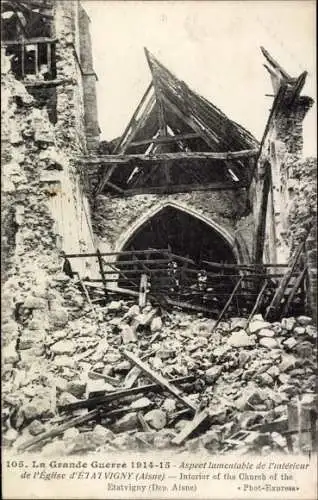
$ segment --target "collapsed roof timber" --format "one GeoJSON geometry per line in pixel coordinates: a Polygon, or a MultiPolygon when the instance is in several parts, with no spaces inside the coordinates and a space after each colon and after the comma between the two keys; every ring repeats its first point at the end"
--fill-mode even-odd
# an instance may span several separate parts
{"type": "Polygon", "coordinates": [[[107,167],[102,177],[96,193],[102,192],[106,188],[116,192],[134,194],[145,190],[152,192],[174,192],[199,189],[229,189],[248,185],[259,149],[258,141],[245,129],[225,116],[218,108],[189,88],[184,82],[179,80],[152,55],[146,48],[145,53],[151,72],[152,80],[122,136],[117,143],[111,155],[99,159],[107,167]]]}

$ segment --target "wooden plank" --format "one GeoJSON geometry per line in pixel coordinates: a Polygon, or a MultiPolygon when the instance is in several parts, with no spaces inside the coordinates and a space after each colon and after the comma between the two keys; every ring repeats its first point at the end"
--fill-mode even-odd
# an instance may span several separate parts
{"type": "Polygon", "coordinates": [[[232,190],[236,190],[243,189],[248,187],[245,182],[224,181],[224,182],[205,183],[193,184],[180,184],[172,185],[174,184],[159,186],[147,186],[139,188],[130,189],[126,189],[122,196],[134,196],[140,194],[168,194],[188,192],[197,191],[213,191],[232,190]]]}
{"type": "MultiPolygon", "coordinates": [[[[147,88],[140,102],[136,108],[131,119],[128,124],[118,144],[115,148],[114,152],[116,153],[120,152],[127,147],[128,137],[128,132],[130,131],[130,136],[132,136],[136,133],[137,129],[137,124],[138,122],[137,117],[140,111],[148,98],[149,95],[153,86],[152,81],[147,88]]],[[[148,105],[144,111],[147,115],[147,113],[149,102],[148,105]]]]}
{"type": "Polygon", "coordinates": [[[141,275],[139,291],[139,306],[140,308],[144,308],[146,304],[147,298],[147,294],[148,278],[147,274],[143,273],[141,275]]]}
{"type": "Polygon", "coordinates": [[[292,92],[290,98],[288,95],[287,103],[288,101],[288,105],[290,108],[298,97],[299,97],[300,93],[304,86],[308,73],[307,71],[304,71],[297,79],[295,83],[292,88],[292,92]]]}
{"type": "Polygon", "coordinates": [[[287,316],[288,312],[293,300],[296,293],[300,287],[305,277],[307,270],[307,266],[305,266],[303,270],[301,272],[296,279],[294,284],[288,296],[288,298],[285,304],[282,312],[282,316],[287,316]]]}
{"type": "MultiPolygon", "coordinates": [[[[156,73],[153,69],[152,63],[151,59],[150,54],[145,47],[145,52],[148,63],[152,72],[154,88],[155,90],[157,110],[158,110],[159,133],[159,137],[164,137],[165,139],[168,135],[168,130],[167,125],[164,105],[160,88],[157,83],[156,73]]],[[[164,173],[166,184],[170,184],[171,182],[170,167],[168,161],[164,161],[163,165],[164,173]]],[[[156,148],[159,148],[161,145],[157,144],[156,148]]],[[[154,151],[151,151],[151,157],[154,153],[154,151]]]]}
{"type": "Polygon", "coordinates": [[[84,292],[86,298],[91,308],[91,309],[94,314],[95,318],[97,318],[97,314],[90,297],[87,289],[84,282],[81,279],[78,274],[78,280],[82,289],[84,292]]]}
{"type": "Polygon", "coordinates": [[[242,281],[244,277],[242,275],[237,282],[229,298],[220,314],[218,319],[212,329],[212,333],[215,330],[223,318],[225,313],[230,305],[235,294],[241,284],[242,281]]]}
{"type": "Polygon", "coordinates": [[[34,446],[35,445],[47,440],[55,437],[64,433],[68,429],[77,425],[83,424],[83,423],[87,422],[98,415],[99,409],[95,409],[86,414],[72,419],[54,429],[49,430],[21,444],[17,450],[22,451],[34,446]]]}
{"type": "Polygon", "coordinates": [[[23,80],[25,76],[25,46],[24,42],[22,42],[21,47],[21,73],[23,80]]]}
{"type": "Polygon", "coordinates": [[[247,269],[264,268],[286,268],[290,265],[286,264],[273,264],[269,263],[263,264],[265,263],[258,264],[250,263],[245,265],[221,263],[202,260],[201,262],[208,265],[212,267],[224,268],[233,269],[238,269],[242,270],[244,269],[249,270],[247,269]]]}
{"type": "Polygon", "coordinates": [[[141,369],[146,375],[173,395],[177,399],[183,403],[184,405],[188,407],[194,411],[196,411],[196,406],[189,400],[183,395],[181,390],[174,386],[161,375],[153,371],[147,364],[142,361],[135,355],[129,351],[123,350],[123,355],[141,369]]]}
{"type": "MultiPolygon", "coordinates": [[[[135,259],[137,260],[130,260],[122,261],[118,260],[109,262],[105,261],[105,266],[109,266],[110,267],[116,265],[116,266],[125,265],[136,265],[141,264],[139,265],[146,264],[164,264],[169,262],[169,260],[167,259],[145,259],[141,260],[135,259]]],[[[121,269],[117,268],[115,268],[117,273],[121,272],[121,269]]]]}
{"type": "Polygon", "coordinates": [[[35,73],[33,73],[37,76],[39,72],[39,68],[38,53],[38,46],[36,43],[35,48],[35,55],[34,53],[35,57],[34,61],[35,69],[35,73]]]}
{"type": "Polygon", "coordinates": [[[108,297],[108,294],[106,280],[104,273],[103,265],[103,261],[99,249],[97,249],[96,253],[98,261],[99,267],[100,272],[104,288],[104,293],[106,301],[107,301],[108,297]]]}
{"type": "MultiPolygon", "coordinates": [[[[152,86],[152,81],[146,91],[142,99],[136,109],[122,136],[120,141],[117,145],[114,150],[115,155],[124,152],[129,145],[130,142],[137,132],[143,126],[147,119],[155,102],[155,98],[151,96],[144,109],[139,119],[137,118],[139,113],[147,99],[151,90],[152,86]]],[[[97,194],[101,193],[106,183],[110,178],[117,167],[117,161],[103,176],[97,188],[96,193],[97,194]]]]}
{"type": "Polygon", "coordinates": [[[254,259],[253,259],[256,264],[260,264],[263,259],[265,235],[268,199],[272,180],[271,173],[271,166],[269,162],[266,162],[265,167],[265,171],[262,178],[260,182],[260,194],[259,209],[257,215],[255,226],[256,226],[255,233],[255,238],[254,259]]]}
{"type": "Polygon", "coordinates": [[[174,444],[179,445],[186,439],[191,436],[191,435],[201,424],[209,419],[209,413],[206,409],[196,414],[192,421],[188,422],[177,436],[170,441],[174,444]]]}
{"type": "Polygon", "coordinates": [[[126,191],[113,183],[109,181],[106,181],[105,183],[105,187],[106,186],[110,187],[119,193],[122,194],[126,191]]]}
{"type": "Polygon", "coordinates": [[[219,309],[208,308],[203,306],[191,304],[185,301],[175,300],[171,299],[171,298],[166,296],[165,299],[168,305],[181,308],[181,309],[192,310],[197,312],[201,312],[209,314],[217,314],[219,313],[219,309]]]}
{"type": "Polygon", "coordinates": [[[56,79],[52,80],[41,80],[27,81],[23,80],[23,84],[27,87],[51,87],[73,83],[73,81],[69,79],[56,79]]]}
{"type": "Polygon", "coordinates": [[[266,320],[272,317],[279,308],[286,289],[297,265],[305,245],[305,241],[303,241],[298,247],[293,258],[290,266],[287,270],[278,287],[270,304],[265,313],[264,318],[266,320]]]}
{"type": "MultiPolygon", "coordinates": [[[[149,249],[145,250],[135,250],[131,251],[109,252],[100,252],[101,257],[110,256],[114,256],[119,255],[121,256],[126,255],[130,256],[135,255],[142,255],[149,254],[149,252],[152,254],[159,253],[157,254],[162,254],[166,255],[167,253],[167,249],[149,249]]],[[[65,254],[65,257],[69,258],[80,257],[97,257],[96,251],[95,253],[83,253],[77,254],[79,253],[71,254],[65,254]]]]}
{"type": "Polygon", "coordinates": [[[134,154],[117,154],[97,156],[86,156],[78,158],[77,162],[86,165],[104,165],[126,163],[137,160],[141,162],[150,162],[185,160],[218,160],[216,161],[255,157],[258,153],[258,149],[246,149],[248,150],[220,152],[205,152],[197,151],[185,152],[181,151],[177,152],[155,153],[148,155],[138,153],[134,154]]]}
{"type": "Polygon", "coordinates": [[[264,282],[258,295],[254,305],[247,321],[247,326],[248,326],[253,316],[256,312],[258,309],[263,296],[266,289],[268,285],[268,280],[264,280],[264,282]]]}
{"type": "Polygon", "coordinates": [[[113,279],[105,278],[105,281],[109,282],[113,282],[117,283],[119,279],[119,277],[123,278],[128,281],[131,285],[136,286],[135,282],[130,279],[124,272],[116,268],[115,266],[108,262],[107,265],[107,266],[113,270],[112,273],[117,275],[119,276],[113,279]]]}
{"type": "Polygon", "coordinates": [[[132,388],[141,373],[141,369],[135,366],[128,372],[124,380],[124,387],[128,389],[132,388]]]}
{"type": "Polygon", "coordinates": [[[147,139],[136,141],[131,142],[130,145],[131,147],[136,146],[145,145],[154,143],[155,144],[164,144],[173,143],[179,141],[193,139],[198,138],[201,136],[199,134],[194,132],[195,133],[188,133],[176,135],[171,136],[171,135],[164,136],[154,137],[150,139],[147,139]]]}
{"type": "Polygon", "coordinates": [[[58,39],[56,38],[42,37],[37,37],[35,38],[29,38],[31,39],[21,41],[17,40],[3,40],[2,43],[4,46],[19,45],[23,45],[21,44],[27,45],[31,45],[39,43],[54,43],[58,41],[58,39]]]}
{"type": "MultiPolygon", "coordinates": [[[[138,387],[126,389],[125,387],[124,389],[107,393],[102,396],[87,399],[64,405],[61,405],[58,407],[59,411],[70,411],[75,410],[81,408],[90,408],[98,405],[102,405],[113,400],[117,400],[121,398],[127,397],[142,393],[153,392],[161,391],[164,388],[157,383],[153,383],[138,387]]],[[[182,384],[188,382],[193,382],[196,378],[193,376],[187,376],[183,377],[178,377],[171,380],[170,382],[176,384],[182,384]]]]}
{"type": "Polygon", "coordinates": [[[118,380],[110,376],[97,372],[93,370],[91,370],[88,372],[88,376],[91,378],[96,379],[100,378],[113,385],[118,386],[122,383],[118,380]]]}
{"type": "Polygon", "coordinates": [[[51,74],[52,68],[52,48],[50,43],[48,43],[47,46],[47,63],[48,73],[51,74]]]}
{"type": "Polygon", "coordinates": [[[143,431],[146,432],[151,432],[152,430],[152,429],[148,423],[145,420],[143,416],[142,412],[138,412],[137,416],[140,423],[143,431]]]}

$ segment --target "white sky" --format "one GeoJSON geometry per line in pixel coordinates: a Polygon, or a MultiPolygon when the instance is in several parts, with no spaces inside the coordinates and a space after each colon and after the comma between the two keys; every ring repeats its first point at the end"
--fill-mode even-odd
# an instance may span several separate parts
{"type": "MultiPolygon", "coordinates": [[[[263,45],[291,76],[297,76],[306,69],[309,73],[303,93],[316,99],[315,2],[311,0],[219,1],[138,1],[82,0],[82,4],[90,17],[94,64],[99,80],[97,85],[99,120],[103,139],[110,140],[122,133],[150,81],[150,73],[143,49],[144,45],[169,69],[192,88],[208,99],[232,119],[238,122],[252,132],[257,138],[261,138],[273,99],[264,95],[273,93],[269,76],[263,65],[265,61],[259,48],[263,45]]],[[[305,154],[316,154],[316,106],[308,114],[304,122],[305,154]]]]}

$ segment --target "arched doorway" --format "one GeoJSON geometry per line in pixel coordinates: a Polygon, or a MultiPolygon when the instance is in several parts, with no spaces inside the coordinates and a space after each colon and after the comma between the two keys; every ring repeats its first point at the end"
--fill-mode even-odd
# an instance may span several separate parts
{"type": "Polygon", "coordinates": [[[236,263],[237,259],[232,247],[222,234],[210,225],[193,215],[172,205],[166,205],[160,209],[140,225],[127,240],[121,249],[125,251],[151,249],[171,249],[172,253],[192,259],[197,262],[205,260],[210,261],[228,263],[236,263]]]}
{"type": "Polygon", "coordinates": [[[119,286],[128,288],[135,281],[136,286],[140,276],[141,269],[149,272],[152,291],[161,292],[177,298],[210,307],[217,304],[220,309],[225,303],[237,280],[236,271],[230,268],[213,268],[207,263],[234,264],[239,262],[238,258],[239,252],[235,245],[235,239],[225,230],[212,221],[205,220],[204,216],[197,215],[183,207],[179,207],[172,203],[168,203],[163,206],[156,207],[149,213],[144,214],[125,235],[125,239],[121,247],[117,249],[124,253],[118,259],[118,267],[129,277],[129,281],[121,276],[119,286]],[[156,250],[166,250],[168,255],[156,255],[156,250]],[[136,252],[136,256],[132,256],[127,252],[136,252]],[[129,264],[128,259],[135,260],[129,264]],[[170,257],[170,261],[165,260],[170,257]]]}

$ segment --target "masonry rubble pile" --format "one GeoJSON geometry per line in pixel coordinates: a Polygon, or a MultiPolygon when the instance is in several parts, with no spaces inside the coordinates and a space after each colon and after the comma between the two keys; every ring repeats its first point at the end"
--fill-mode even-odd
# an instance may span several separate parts
{"type": "MultiPolygon", "coordinates": [[[[287,403],[298,397],[310,402],[314,397],[316,372],[315,349],[317,330],[310,317],[284,318],[280,322],[268,323],[259,315],[255,315],[248,326],[245,318],[232,318],[222,322],[212,332],[215,321],[199,315],[189,315],[181,311],[163,312],[149,304],[141,311],[137,305],[123,300],[113,301],[92,311],[73,280],[61,273],[55,277],[56,292],[63,291],[64,303],[49,313],[49,325],[46,329],[44,341],[45,351],[31,362],[27,356],[28,342],[21,337],[20,343],[7,345],[3,354],[3,436],[4,444],[17,449],[32,437],[54,428],[71,416],[59,414],[58,406],[85,399],[92,392],[103,391],[107,394],[125,387],[148,384],[153,382],[129,362],[122,352],[123,348],[144,360],[152,370],[162,375],[168,380],[189,375],[195,375],[195,380],[182,386],[184,393],[195,406],[208,409],[210,417],[208,426],[194,433],[178,448],[196,451],[204,448],[213,453],[225,453],[227,439],[240,430],[250,430],[255,425],[287,418],[287,403]]],[[[171,441],[194,416],[183,411],[185,407],[169,393],[162,391],[131,396],[117,403],[125,409],[107,420],[107,407],[102,421],[70,428],[63,434],[29,449],[37,450],[47,456],[77,454],[97,451],[170,449],[176,446],[171,441]]],[[[286,452],[286,439],[277,432],[262,432],[252,429],[237,449],[237,453],[256,453],[286,452]]],[[[45,320],[43,306],[45,299],[32,292],[25,299],[19,313],[25,328],[30,328],[33,314],[37,317],[42,313],[45,320]]],[[[85,408],[72,414],[85,414],[89,409],[85,408]]]]}

